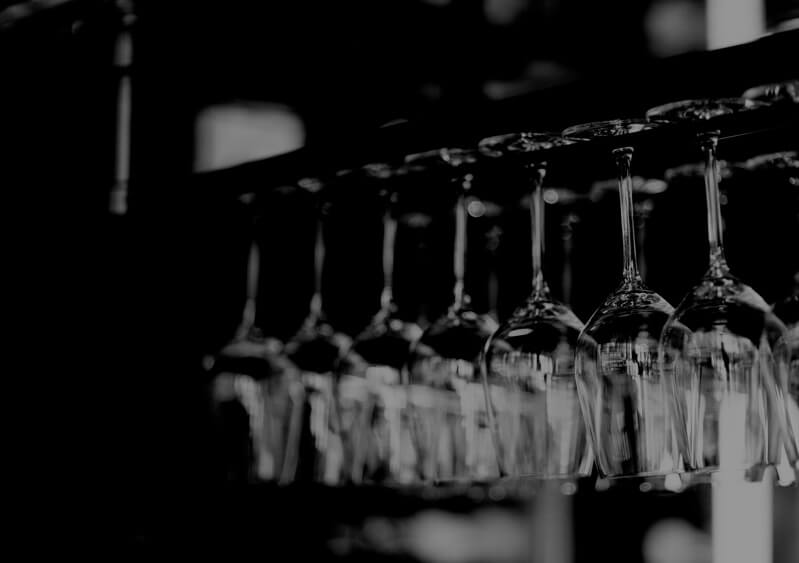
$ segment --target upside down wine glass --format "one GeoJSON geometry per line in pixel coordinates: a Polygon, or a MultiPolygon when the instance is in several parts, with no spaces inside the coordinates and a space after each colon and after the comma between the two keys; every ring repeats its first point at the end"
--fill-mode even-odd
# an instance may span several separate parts
{"type": "Polygon", "coordinates": [[[405,406],[406,389],[401,380],[401,373],[413,343],[421,336],[422,330],[416,323],[408,322],[398,316],[398,309],[394,299],[394,260],[397,231],[396,205],[398,194],[391,181],[408,174],[406,167],[376,163],[365,166],[356,173],[364,175],[371,186],[377,185],[384,204],[382,258],[383,286],[380,297],[380,307],[370,323],[354,340],[346,356],[338,385],[338,402],[345,450],[347,477],[353,482],[383,482],[394,483],[400,480],[400,461],[401,443],[410,441],[409,431],[402,423],[402,412],[405,406]]]}
{"type": "Polygon", "coordinates": [[[583,324],[567,306],[553,299],[542,272],[542,257],[544,245],[544,205],[542,186],[546,171],[545,157],[553,149],[574,143],[558,135],[539,133],[519,133],[486,138],[479,143],[481,151],[489,157],[502,158],[527,168],[531,177],[532,294],[488,340],[484,349],[483,381],[502,476],[530,476],[540,478],[572,478],[590,474],[593,460],[581,415],[573,371],[576,345],[583,324]]]}
{"type": "MultiPolygon", "coordinates": [[[[782,483],[792,483],[799,479],[799,264],[793,259],[794,270],[791,289],[773,305],[772,311],[785,326],[787,332],[774,346],[776,356],[784,361],[776,365],[781,368],[777,372],[778,383],[785,391],[785,415],[787,422],[784,432],[783,444],[784,448],[777,469],[782,483]],[[795,475],[791,476],[783,469],[786,463],[793,466],[795,475]]],[[[750,158],[742,166],[750,171],[765,172],[769,182],[787,183],[792,189],[794,196],[799,196],[799,154],[796,150],[760,155],[750,158]]],[[[793,85],[795,89],[794,94],[799,93],[799,81],[795,81],[793,85]]],[[[799,203],[799,198],[794,197],[794,201],[799,203]]],[[[794,97],[794,101],[799,101],[799,97],[794,97]]]]}
{"type": "Polygon", "coordinates": [[[295,405],[293,398],[299,381],[298,371],[284,354],[282,341],[266,336],[258,325],[257,310],[260,263],[258,200],[249,194],[241,200],[247,205],[251,217],[250,228],[250,243],[246,271],[246,298],[241,320],[233,339],[212,357],[206,359],[206,366],[213,378],[211,384],[211,403],[220,428],[226,481],[236,483],[259,481],[285,482],[291,478],[284,473],[284,464],[289,448],[290,423],[295,405]]]}
{"type": "Polygon", "coordinates": [[[757,480],[766,466],[774,461],[780,438],[782,392],[775,379],[776,359],[771,346],[784,334],[784,327],[761,296],[730,273],[723,250],[718,164],[716,154],[719,132],[712,119],[758,108],[764,104],[744,99],[721,99],[717,100],[688,100],[651,108],[646,115],[651,121],[690,122],[697,130],[698,140],[705,159],[704,174],[707,209],[707,226],[709,253],[709,267],[704,277],[681,302],[665,326],[661,339],[659,360],[664,377],[669,383],[678,447],[686,470],[701,473],[722,469],[744,474],[748,478],[757,480]]]}
{"type": "Polygon", "coordinates": [[[317,207],[316,235],[314,246],[314,290],[310,301],[309,312],[300,329],[285,346],[286,355],[300,371],[302,385],[296,394],[296,401],[302,404],[296,408],[291,423],[292,434],[289,442],[292,448],[287,455],[285,471],[296,482],[317,482],[332,485],[340,484],[344,478],[344,453],[335,396],[335,375],[342,357],[350,344],[349,337],[335,330],[328,322],[323,308],[322,281],[325,262],[325,217],[330,210],[324,191],[325,183],[317,178],[304,178],[298,182],[298,186],[309,192],[317,207]]]}
{"type": "Polygon", "coordinates": [[[455,219],[454,270],[454,300],[446,314],[426,329],[413,348],[407,365],[408,401],[406,412],[409,419],[414,448],[410,455],[403,454],[402,481],[429,483],[480,480],[496,477],[498,473],[496,458],[486,412],[483,389],[479,376],[481,351],[484,343],[497,326],[490,316],[477,314],[470,306],[464,285],[467,225],[466,195],[470,189],[473,177],[469,170],[478,160],[478,152],[462,149],[442,149],[405,157],[411,167],[434,171],[443,171],[448,180],[454,180],[458,194],[454,210],[455,219]]]}
{"type": "Polygon", "coordinates": [[[645,287],[637,267],[634,236],[635,228],[630,170],[633,148],[630,144],[633,135],[653,129],[655,125],[639,120],[615,120],[574,126],[562,132],[567,137],[590,141],[602,140],[612,146],[612,153],[617,165],[620,202],[623,260],[623,275],[621,284],[593,314],[578,339],[575,366],[576,383],[583,415],[593,447],[598,469],[604,477],[648,476],[670,473],[675,470],[675,457],[664,383],[657,366],[657,345],[661,330],[673,309],[661,296],[645,287]]]}

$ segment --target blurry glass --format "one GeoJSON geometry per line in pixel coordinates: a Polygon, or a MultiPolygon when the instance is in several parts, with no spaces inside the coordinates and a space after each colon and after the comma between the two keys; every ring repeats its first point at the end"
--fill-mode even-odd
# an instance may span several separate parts
{"type": "Polygon", "coordinates": [[[477,152],[460,149],[442,149],[408,156],[406,160],[410,167],[434,171],[444,166],[444,175],[450,180],[454,179],[458,195],[455,207],[454,284],[454,301],[445,315],[428,327],[414,346],[407,366],[408,404],[406,411],[412,431],[413,450],[402,454],[402,481],[446,482],[489,479],[498,476],[496,456],[489,426],[483,389],[479,376],[481,351],[484,343],[497,326],[490,316],[478,314],[470,308],[464,285],[467,223],[466,195],[471,188],[472,174],[467,170],[477,162],[477,152]]]}
{"type": "Polygon", "coordinates": [[[301,407],[296,409],[291,424],[290,449],[286,456],[285,473],[297,482],[318,482],[332,485],[341,483],[344,478],[344,454],[335,394],[335,374],[342,356],[350,344],[349,337],[337,331],[327,322],[323,307],[322,292],[322,281],[325,256],[324,218],[327,211],[327,204],[322,193],[323,183],[316,178],[305,178],[297,185],[313,194],[318,204],[317,234],[314,251],[314,292],[310,302],[310,310],[299,331],[285,346],[285,353],[300,372],[302,387],[297,396],[302,403],[301,407]]]}
{"type": "Polygon", "coordinates": [[[347,476],[353,482],[396,482],[400,480],[400,463],[401,442],[406,441],[405,451],[410,450],[410,432],[402,416],[406,401],[406,388],[401,379],[401,371],[407,360],[412,345],[421,335],[421,327],[400,318],[393,294],[395,240],[397,232],[397,220],[395,216],[395,202],[398,195],[389,182],[392,178],[407,174],[407,169],[384,164],[370,164],[360,171],[379,185],[384,202],[382,262],[383,284],[380,300],[380,308],[370,323],[354,340],[346,356],[338,384],[338,402],[347,476]]]}
{"type": "MultiPolygon", "coordinates": [[[[786,391],[784,398],[785,410],[783,417],[785,424],[783,431],[783,447],[781,463],[786,461],[799,470],[799,272],[795,272],[793,278],[793,286],[788,296],[778,300],[771,310],[785,326],[787,332],[774,344],[774,352],[778,367],[777,376],[779,380],[778,388],[786,391]]],[[[749,159],[742,165],[747,169],[755,171],[769,171],[773,180],[787,180],[796,194],[795,203],[799,203],[799,159],[796,151],[765,154],[749,159]]],[[[781,481],[792,481],[781,474],[781,481]]]]}
{"type": "Polygon", "coordinates": [[[660,348],[660,361],[664,377],[669,383],[676,421],[675,425],[679,448],[685,468],[690,471],[712,471],[720,468],[744,472],[749,478],[758,479],[763,468],[774,460],[780,432],[769,431],[781,399],[781,392],[775,378],[775,357],[771,347],[784,333],[784,326],[772,313],[765,301],[750,287],[731,275],[723,250],[720,197],[718,185],[720,175],[716,155],[719,131],[713,127],[712,118],[759,108],[762,104],[742,99],[688,100],[650,109],[646,116],[652,120],[694,123],[705,159],[704,169],[709,252],[709,268],[703,279],[681,302],[663,329],[660,348]]]}
{"type": "Polygon", "coordinates": [[[495,438],[500,468],[503,476],[570,477],[590,474],[592,459],[581,415],[573,371],[575,348],[583,324],[568,307],[552,298],[542,270],[542,256],[544,244],[544,202],[542,185],[546,170],[545,156],[549,150],[574,143],[558,135],[522,133],[488,138],[480,142],[481,151],[488,156],[503,158],[511,164],[524,165],[530,171],[532,188],[531,212],[532,260],[532,294],[490,338],[485,345],[483,372],[486,397],[495,438]]]}
{"type": "Polygon", "coordinates": [[[655,128],[652,124],[634,120],[617,120],[573,126],[565,130],[564,136],[582,140],[603,140],[610,145],[617,165],[622,227],[623,273],[622,283],[593,314],[578,339],[575,372],[582,411],[594,449],[597,465],[603,476],[612,477],[657,475],[674,471],[676,466],[664,381],[657,367],[657,344],[661,329],[673,309],[661,296],[645,287],[638,270],[635,248],[635,226],[630,169],[633,149],[630,145],[631,136],[655,128]]]}
{"type": "Polygon", "coordinates": [[[252,215],[251,242],[247,263],[247,295],[241,322],[232,341],[225,346],[214,356],[206,360],[206,367],[212,375],[211,398],[224,450],[223,457],[227,482],[238,483],[262,480],[275,481],[291,480],[291,476],[285,472],[286,457],[291,449],[291,422],[298,405],[297,395],[300,390],[299,375],[295,367],[283,353],[283,343],[269,337],[255,324],[260,255],[257,240],[257,214],[252,198],[248,197],[249,211],[252,215]]]}

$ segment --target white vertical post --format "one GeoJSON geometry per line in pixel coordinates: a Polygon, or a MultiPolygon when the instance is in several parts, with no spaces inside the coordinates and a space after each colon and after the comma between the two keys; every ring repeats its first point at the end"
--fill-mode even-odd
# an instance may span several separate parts
{"type": "Polygon", "coordinates": [[[740,468],[745,446],[745,428],[746,404],[738,394],[730,393],[721,403],[719,426],[719,468],[712,480],[712,563],[772,562],[773,555],[773,473],[767,470],[761,482],[747,482],[740,468]]]}

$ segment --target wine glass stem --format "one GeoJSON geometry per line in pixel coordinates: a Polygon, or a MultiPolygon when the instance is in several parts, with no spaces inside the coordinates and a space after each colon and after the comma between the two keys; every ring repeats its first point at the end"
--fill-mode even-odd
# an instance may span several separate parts
{"type": "MultiPolygon", "coordinates": [[[[456,309],[461,308],[464,304],[465,299],[464,284],[466,251],[467,221],[465,197],[465,189],[460,194],[457,201],[455,212],[456,225],[455,232],[454,259],[454,274],[455,278],[454,293],[454,305],[456,309]]],[[[465,187],[468,180],[464,181],[465,187]]]]}
{"type": "Polygon", "coordinates": [[[322,314],[322,278],[325,255],[324,232],[324,223],[320,216],[317,222],[317,228],[314,253],[314,293],[311,300],[310,307],[310,316],[314,319],[319,319],[322,314]]]}
{"type": "Polygon", "coordinates": [[[395,242],[397,227],[397,222],[390,209],[385,212],[384,217],[383,249],[382,251],[383,273],[384,282],[381,297],[381,309],[388,311],[392,303],[393,299],[393,276],[394,260],[395,242]]]}
{"type": "Polygon", "coordinates": [[[256,308],[258,293],[259,278],[260,258],[260,250],[257,242],[254,238],[251,242],[248,258],[247,267],[247,275],[246,298],[240,330],[243,336],[255,325],[256,315],[256,308]]]}
{"type": "Polygon", "coordinates": [[[540,163],[533,166],[533,187],[531,211],[532,259],[532,278],[534,295],[538,295],[546,292],[547,288],[544,278],[542,268],[542,259],[544,243],[544,206],[542,190],[543,181],[546,173],[546,163],[540,163]]]}
{"type": "Polygon", "coordinates": [[[719,133],[715,131],[699,133],[699,142],[705,158],[704,176],[707,208],[707,220],[710,270],[714,275],[722,275],[727,268],[723,248],[722,224],[720,204],[719,179],[719,172],[716,151],[719,133]]]}
{"type": "Polygon", "coordinates": [[[630,284],[640,283],[641,280],[636,261],[634,211],[632,199],[632,192],[631,163],[633,151],[633,147],[621,147],[613,151],[617,167],[619,187],[623,256],[623,278],[625,283],[630,284]]]}

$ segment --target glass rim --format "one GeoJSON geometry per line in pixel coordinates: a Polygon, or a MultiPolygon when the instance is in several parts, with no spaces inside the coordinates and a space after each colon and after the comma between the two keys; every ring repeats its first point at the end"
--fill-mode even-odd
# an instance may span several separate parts
{"type": "Polygon", "coordinates": [[[624,137],[635,135],[642,132],[659,128],[660,124],[652,122],[643,118],[619,118],[621,119],[602,120],[587,122],[570,126],[566,128],[562,131],[562,136],[571,140],[582,141],[592,141],[601,138],[624,137]],[[591,132],[595,133],[584,136],[580,135],[591,132]],[[607,131],[607,134],[602,134],[601,131],[607,131]]]}
{"type": "Polygon", "coordinates": [[[523,131],[489,136],[482,139],[478,142],[478,148],[481,154],[490,157],[500,157],[510,153],[519,154],[532,153],[550,150],[557,147],[575,144],[575,140],[567,138],[557,132],[539,132],[523,131]]]}
{"type": "Polygon", "coordinates": [[[688,122],[706,122],[721,116],[767,107],[771,104],[766,102],[740,97],[725,97],[721,98],[701,98],[685,99],[666,103],[649,108],[645,113],[646,119],[655,122],[675,123],[688,122]],[[715,113],[706,117],[702,117],[696,114],[687,114],[688,110],[701,107],[712,108],[717,108],[715,113]],[[683,109],[687,113],[672,117],[665,117],[666,114],[683,109]],[[723,106],[728,106],[728,109],[723,106]]]}

